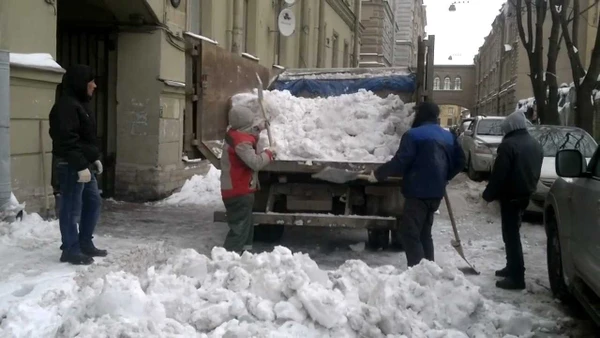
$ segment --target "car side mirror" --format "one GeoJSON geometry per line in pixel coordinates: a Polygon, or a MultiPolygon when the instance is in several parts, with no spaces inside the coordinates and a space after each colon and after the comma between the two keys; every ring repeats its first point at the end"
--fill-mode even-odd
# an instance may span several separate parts
{"type": "Polygon", "coordinates": [[[469,136],[469,137],[473,136],[473,131],[468,130],[467,129],[464,133],[465,136],[469,136]]]}
{"type": "Polygon", "coordinates": [[[557,152],[556,156],[555,165],[556,172],[558,176],[563,177],[570,178],[574,178],[583,176],[584,171],[586,162],[581,152],[577,150],[573,149],[565,149],[557,152]]]}

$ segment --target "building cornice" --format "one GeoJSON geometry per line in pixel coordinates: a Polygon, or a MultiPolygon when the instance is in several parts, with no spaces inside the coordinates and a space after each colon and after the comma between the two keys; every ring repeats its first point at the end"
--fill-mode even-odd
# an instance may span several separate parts
{"type": "MultiPolygon", "coordinates": [[[[355,15],[346,3],[342,0],[326,0],[330,6],[344,21],[352,30],[356,29],[355,28],[355,15]]],[[[359,31],[362,36],[364,30],[364,26],[360,23],[359,31]]]]}

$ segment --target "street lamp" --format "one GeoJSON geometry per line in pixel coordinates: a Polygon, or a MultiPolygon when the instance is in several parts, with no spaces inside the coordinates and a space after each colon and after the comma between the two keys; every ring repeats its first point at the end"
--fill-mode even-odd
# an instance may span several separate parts
{"type": "Polygon", "coordinates": [[[454,1],[450,6],[448,10],[451,12],[455,12],[456,10],[456,5],[459,4],[467,4],[471,1],[467,0],[464,0],[460,1],[454,1]]]}

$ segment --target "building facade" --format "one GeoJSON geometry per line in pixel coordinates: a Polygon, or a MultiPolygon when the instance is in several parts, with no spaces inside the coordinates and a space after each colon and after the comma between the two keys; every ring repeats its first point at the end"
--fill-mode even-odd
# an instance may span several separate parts
{"type": "Polygon", "coordinates": [[[417,63],[417,57],[418,41],[419,37],[425,39],[425,27],[427,24],[426,11],[426,7],[423,3],[423,0],[392,0],[394,7],[394,47],[393,66],[403,66],[416,67],[417,63]]]}
{"type": "Polygon", "coordinates": [[[360,54],[360,67],[389,67],[393,64],[394,42],[394,15],[390,1],[386,0],[361,0],[361,22],[364,27],[364,31],[362,34],[360,54]]]}
{"type": "MultiPolygon", "coordinates": [[[[494,115],[506,115],[514,111],[516,105],[519,100],[533,97],[533,92],[529,76],[530,70],[527,53],[520,41],[516,17],[517,11],[511,3],[507,2],[502,8],[492,24],[492,29],[474,59],[477,86],[476,91],[477,103],[475,109],[475,114],[494,115]]],[[[595,34],[598,28],[588,25],[588,20],[582,20],[579,30],[580,42],[580,50],[585,52],[581,54],[584,65],[589,65],[595,34]]],[[[556,76],[559,84],[573,82],[570,62],[563,43],[558,56],[556,76]]],[[[548,51],[548,40],[552,22],[549,13],[543,26],[544,32],[544,51],[548,51]]],[[[591,22],[597,22],[598,11],[600,6],[597,4],[585,14],[591,22]]],[[[593,4],[596,0],[581,0],[587,4],[581,5],[582,10],[593,4]]],[[[524,25],[526,25],[526,14],[522,12],[524,25]]],[[[544,64],[548,61],[544,52],[544,64]]]]}
{"type": "Polygon", "coordinates": [[[462,112],[466,109],[460,106],[454,105],[440,105],[440,116],[439,114],[440,121],[440,125],[447,128],[457,124],[460,120],[462,116],[462,112]]]}
{"type": "Polygon", "coordinates": [[[94,67],[98,87],[91,105],[97,114],[98,132],[105,171],[98,181],[105,195],[127,200],[155,200],[165,197],[177,189],[192,175],[204,173],[208,168],[207,162],[190,161],[183,152],[183,138],[184,122],[185,94],[185,46],[182,33],[189,31],[202,34],[218,41],[222,47],[232,50],[241,33],[243,44],[234,48],[270,68],[275,64],[293,67],[315,67],[320,55],[322,67],[342,66],[351,64],[355,29],[354,0],[316,0],[298,1],[291,8],[297,18],[294,35],[286,38],[277,33],[275,15],[281,7],[273,7],[274,1],[250,0],[160,0],[100,1],[58,0],[54,2],[31,0],[3,0],[3,21],[1,27],[8,27],[1,35],[3,45],[11,52],[10,75],[11,188],[19,201],[26,201],[29,210],[39,210],[47,197],[52,198],[50,185],[51,169],[51,141],[48,135],[48,114],[58,94],[57,88],[65,68],[78,62],[94,67]],[[319,37],[319,21],[324,25],[319,37]],[[245,15],[239,20],[240,8],[245,15]]]}
{"type": "Polygon", "coordinates": [[[476,103],[475,69],[475,65],[434,65],[433,95],[433,101],[440,105],[445,105],[458,106],[473,111],[476,103]]]}
{"type": "Polygon", "coordinates": [[[255,0],[203,0],[201,4],[201,24],[197,26],[197,33],[217,41],[223,48],[235,51],[235,47],[245,56],[257,59],[260,64],[269,67],[275,65],[291,68],[326,68],[353,67],[355,59],[354,50],[355,36],[358,32],[359,38],[363,28],[360,24],[356,27],[356,12],[360,13],[361,2],[357,0],[307,0],[297,1],[292,5],[288,5],[282,0],[273,1],[255,0]],[[284,9],[288,9],[293,13],[296,23],[294,33],[286,37],[278,31],[278,15],[284,9]]]}

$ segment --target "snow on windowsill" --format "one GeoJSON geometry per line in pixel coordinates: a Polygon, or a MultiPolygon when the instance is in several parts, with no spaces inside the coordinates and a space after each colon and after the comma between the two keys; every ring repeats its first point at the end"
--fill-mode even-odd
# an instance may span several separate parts
{"type": "Polygon", "coordinates": [[[14,53],[10,53],[10,66],[18,66],[28,68],[32,68],[48,70],[64,73],[64,69],[53,59],[52,55],[45,53],[34,53],[30,54],[14,53]]]}
{"type": "Polygon", "coordinates": [[[187,35],[194,38],[206,41],[215,45],[218,45],[218,42],[207,37],[200,35],[187,31],[183,33],[185,34],[183,35],[187,35]]]}
{"type": "Polygon", "coordinates": [[[182,157],[182,161],[188,163],[200,163],[204,161],[204,160],[200,158],[196,159],[190,159],[187,155],[182,157]]]}
{"type": "Polygon", "coordinates": [[[171,80],[159,79],[161,81],[166,85],[171,87],[180,88],[185,88],[185,83],[183,82],[171,80]]]}
{"type": "Polygon", "coordinates": [[[242,57],[244,57],[255,61],[259,61],[260,60],[259,58],[248,53],[241,53],[242,57]]]}
{"type": "Polygon", "coordinates": [[[282,70],[286,68],[280,65],[275,64],[274,63],[273,68],[281,69],[282,70]]]}

